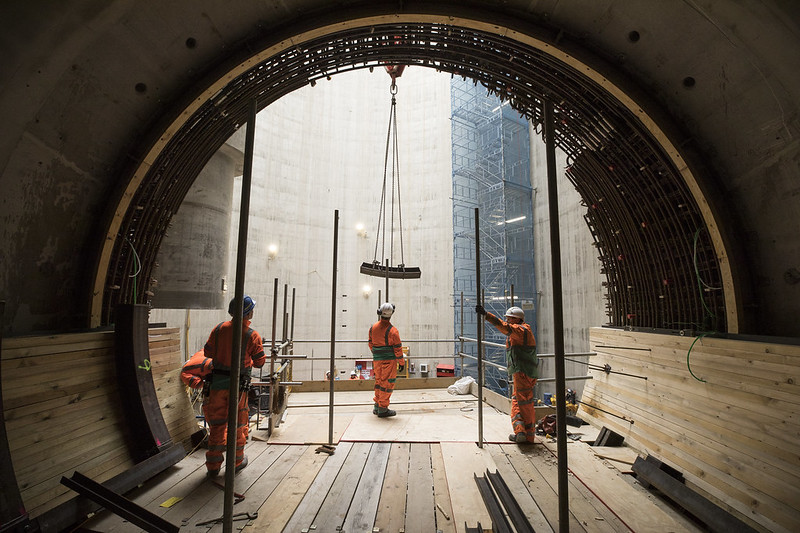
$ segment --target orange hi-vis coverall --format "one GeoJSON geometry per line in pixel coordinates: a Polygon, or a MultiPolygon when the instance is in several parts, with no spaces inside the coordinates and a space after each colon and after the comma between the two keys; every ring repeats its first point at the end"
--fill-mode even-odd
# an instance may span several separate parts
{"type": "Polygon", "coordinates": [[[524,433],[528,442],[533,443],[535,439],[535,429],[536,419],[533,393],[538,377],[538,357],[536,353],[536,341],[529,324],[525,323],[513,324],[506,322],[487,312],[486,319],[502,333],[507,336],[506,349],[508,373],[512,380],[513,388],[511,403],[511,422],[515,434],[524,433]]]}
{"type": "Polygon", "coordinates": [[[369,339],[368,343],[373,357],[373,367],[375,380],[374,395],[374,401],[378,409],[384,410],[388,408],[391,395],[394,389],[397,373],[397,360],[403,360],[402,344],[397,328],[392,325],[388,319],[381,319],[369,328],[369,339]]]}
{"type": "Polygon", "coordinates": [[[204,379],[210,375],[213,369],[213,360],[205,356],[204,350],[200,350],[184,363],[181,369],[180,380],[187,386],[197,389],[203,387],[204,379]]]}
{"type": "MultiPolygon", "coordinates": [[[[206,466],[209,471],[216,472],[221,468],[227,443],[227,426],[233,325],[231,320],[218,324],[211,333],[204,347],[204,355],[213,360],[212,380],[209,394],[203,405],[204,416],[209,427],[208,450],[206,454],[206,466]]],[[[267,358],[263,350],[261,336],[249,326],[251,321],[244,321],[243,326],[242,349],[240,368],[240,377],[244,377],[248,382],[252,367],[262,368],[267,358]]],[[[244,449],[249,430],[249,413],[246,390],[240,390],[238,406],[238,415],[236,437],[236,459],[235,466],[240,466],[244,457],[244,449]]]]}

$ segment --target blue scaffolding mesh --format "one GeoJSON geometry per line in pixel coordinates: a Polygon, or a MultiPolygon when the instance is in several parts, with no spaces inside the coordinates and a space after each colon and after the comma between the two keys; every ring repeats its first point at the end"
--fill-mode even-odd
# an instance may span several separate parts
{"type": "MultiPolygon", "coordinates": [[[[524,309],[526,320],[536,332],[532,197],[533,191],[530,184],[530,140],[528,122],[508,105],[471,80],[456,77],[451,82],[454,260],[454,280],[455,334],[460,336],[463,317],[463,336],[476,338],[477,322],[474,307],[480,295],[476,295],[474,208],[479,208],[480,221],[481,281],[487,311],[502,317],[511,302],[513,292],[514,304],[524,309]]],[[[509,394],[508,377],[505,372],[487,364],[485,369],[486,387],[505,395],[509,394]]],[[[485,346],[485,360],[505,366],[505,349],[485,346]]],[[[457,373],[477,377],[477,361],[465,357],[463,369],[457,367],[457,373]]],[[[486,341],[505,344],[505,337],[488,324],[484,329],[486,341]]],[[[465,343],[463,352],[477,357],[476,343],[465,343]]]]}

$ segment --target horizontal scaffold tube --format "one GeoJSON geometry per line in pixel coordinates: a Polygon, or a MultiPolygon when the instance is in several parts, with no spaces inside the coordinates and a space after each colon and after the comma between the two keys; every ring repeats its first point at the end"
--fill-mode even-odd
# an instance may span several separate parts
{"type": "MultiPolygon", "coordinates": [[[[403,344],[410,343],[451,343],[458,342],[457,337],[452,339],[403,339],[403,344]]],[[[295,344],[308,343],[330,343],[330,340],[300,340],[296,339],[291,342],[295,344]]],[[[367,344],[367,340],[363,339],[358,339],[354,340],[335,340],[336,344],[345,343],[360,343],[367,344]]]]}
{"type": "MultiPolygon", "coordinates": [[[[589,375],[579,376],[568,377],[565,379],[569,381],[586,380],[593,379],[593,376],[589,375]]],[[[507,371],[507,367],[487,360],[483,360],[483,363],[486,365],[492,366],[504,371],[507,371]]],[[[555,378],[539,378],[536,383],[542,383],[555,381],[555,378]]],[[[469,354],[462,353],[457,354],[468,359],[478,360],[476,359],[478,358],[469,354]]]]}

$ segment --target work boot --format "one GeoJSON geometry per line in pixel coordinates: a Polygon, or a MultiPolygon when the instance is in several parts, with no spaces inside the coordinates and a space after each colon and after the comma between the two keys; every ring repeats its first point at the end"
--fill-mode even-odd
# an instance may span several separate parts
{"type": "Polygon", "coordinates": [[[210,478],[214,478],[218,476],[220,471],[219,469],[215,470],[208,470],[206,474],[207,477],[210,478]]]}
{"type": "Polygon", "coordinates": [[[248,458],[245,454],[241,463],[235,467],[235,473],[237,473],[246,467],[248,463],[248,458]]]}
{"type": "Polygon", "coordinates": [[[522,443],[526,442],[527,439],[525,434],[523,433],[519,433],[515,434],[513,433],[509,435],[509,441],[517,443],[522,443]]]}
{"type": "Polygon", "coordinates": [[[386,408],[380,408],[379,406],[377,414],[378,418],[392,417],[396,415],[396,411],[386,408]]]}
{"type": "Polygon", "coordinates": [[[379,411],[379,407],[377,403],[375,403],[374,406],[373,411],[372,411],[374,415],[377,415],[379,411]]]}

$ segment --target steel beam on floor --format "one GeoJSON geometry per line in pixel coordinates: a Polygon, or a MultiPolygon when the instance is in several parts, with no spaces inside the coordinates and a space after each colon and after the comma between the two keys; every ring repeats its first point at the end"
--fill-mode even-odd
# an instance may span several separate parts
{"type": "Polygon", "coordinates": [[[511,527],[507,520],[502,508],[495,495],[487,479],[483,477],[479,477],[474,473],[474,478],[490,516],[492,520],[492,529],[493,533],[512,533],[511,527]]]}
{"type": "Polygon", "coordinates": [[[490,481],[496,493],[498,498],[506,510],[517,533],[534,533],[534,530],[521,508],[519,504],[512,494],[500,473],[496,470],[492,475],[487,468],[486,476],[490,481]]]}
{"type": "Polygon", "coordinates": [[[78,493],[100,504],[104,507],[150,533],[178,533],[180,528],[132,502],[126,498],[110,490],[93,480],[76,471],[71,478],[62,477],[61,483],[78,493]]]}
{"type": "Polygon", "coordinates": [[[694,491],[661,469],[661,461],[649,455],[645,460],[638,456],[631,468],[641,482],[650,484],[675,503],[698,519],[712,531],[717,532],[725,532],[732,531],[746,533],[753,533],[757,531],[736,517],[694,491]]]}

